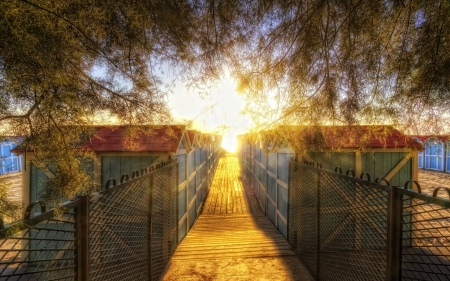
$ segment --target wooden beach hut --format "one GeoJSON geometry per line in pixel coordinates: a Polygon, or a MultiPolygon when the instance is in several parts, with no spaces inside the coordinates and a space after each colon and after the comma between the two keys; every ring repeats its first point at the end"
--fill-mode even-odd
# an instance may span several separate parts
{"type": "MultiPolygon", "coordinates": [[[[323,169],[340,172],[359,177],[363,173],[367,173],[372,181],[380,177],[392,185],[403,186],[408,180],[418,180],[418,151],[423,150],[423,146],[412,138],[389,126],[332,126],[312,127],[286,126],[278,129],[240,137],[241,164],[246,172],[258,198],[260,205],[265,211],[267,216],[282,234],[287,238],[287,220],[289,176],[289,160],[295,160],[311,164],[318,165],[323,169]]],[[[363,178],[368,179],[367,174],[363,178]]]]}
{"type": "MultiPolygon", "coordinates": [[[[183,155],[189,151],[190,145],[185,126],[179,125],[166,125],[162,126],[153,126],[144,130],[135,130],[131,139],[129,133],[130,128],[123,126],[96,126],[92,128],[94,132],[87,142],[82,145],[82,148],[91,151],[95,154],[95,161],[91,162],[87,172],[93,172],[94,177],[93,182],[94,184],[93,191],[97,191],[104,188],[109,179],[114,178],[118,183],[123,175],[129,179],[133,178],[133,173],[140,173],[151,165],[155,165],[163,161],[167,161],[176,155],[183,155]]],[[[43,184],[46,179],[53,176],[51,169],[47,169],[43,171],[37,168],[33,163],[33,151],[27,151],[26,163],[26,167],[22,176],[23,186],[23,193],[22,200],[25,206],[32,202],[39,200],[39,194],[43,188],[43,184]]],[[[19,154],[26,152],[25,148],[19,147],[14,150],[19,154]]]]}

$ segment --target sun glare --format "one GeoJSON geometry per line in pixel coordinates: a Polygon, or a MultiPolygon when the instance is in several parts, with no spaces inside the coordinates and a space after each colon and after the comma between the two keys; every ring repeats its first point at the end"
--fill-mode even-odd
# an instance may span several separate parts
{"type": "Polygon", "coordinates": [[[222,140],[222,147],[228,152],[233,153],[236,151],[237,145],[236,135],[230,134],[226,134],[222,140]]]}

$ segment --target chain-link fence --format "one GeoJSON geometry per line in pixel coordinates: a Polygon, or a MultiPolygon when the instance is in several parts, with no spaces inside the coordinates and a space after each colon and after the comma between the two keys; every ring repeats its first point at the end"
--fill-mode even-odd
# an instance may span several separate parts
{"type": "Polygon", "coordinates": [[[76,209],[78,205],[76,202],[71,202],[65,206],[66,211],[60,216],[56,217],[53,211],[47,212],[43,215],[26,219],[0,231],[0,280],[4,281],[9,280],[73,280],[75,277],[76,268],[75,257],[75,233],[76,209]]]}
{"type": "Polygon", "coordinates": [[[113,179],[108,183],[106,189],[89,197],[80,197],[62,206],[63,214],[58,216],[54,210],[46,212],[42,205],[42,213],[7,226],[0,230],[0,280],[134,280],[158,280],[163,272],[177,246],[177,181],[178,164],[169,162],[158,164],[156,169],[150,168],[139,173],[133,173],[134,179],[117,185],[113,179]]]}
{"type": "MultiPolygon", "coordinates": [[[[450,280],[450,200],[436,197],[438,190],[431,196],[420,193],[420,187],[417,182],[419,192],[406,189],[410,183],[406,183],[404,188],[394,187],[370,181],[368,174],[360,175],[368,180],[323,170],[306,164],[291,162],[289,181],[289,241],[316,280],[450,280]]],[[[446,192],[450,195],[450,189],[439,188],[446,192]]]]}
{"type": "Polygon", "coordinates": [[[413,192],[411,190],[399,189],[399,193],[401,196],[401,217],[402,221],[401,238],[402,249],[400,258],[401,260],[401,275],[403,280],[450,280],[450,201],[413,192]]]}

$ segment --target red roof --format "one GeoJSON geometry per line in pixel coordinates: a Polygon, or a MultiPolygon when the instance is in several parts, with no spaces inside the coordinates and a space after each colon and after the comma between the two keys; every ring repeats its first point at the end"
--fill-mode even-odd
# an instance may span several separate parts
{"type": "Polygon", "coordinates": [[[194,144],[195,137],[197,133],[197,131],[195,130],[187,130],[187,134],[190,142],[190,145],[193,146],[194,144]]]}
{"type": "Polygon", "coordinates": [[[411,137],[404,134],[390,126],[378,126],[361,125],[357,126],[330,126],[308,127],[300,127],[299,130],[291,130],[288,134],[287,140],[296,147],[311,148],[326,148],[331,149],[348,148],[352,148],[356,149],[361,148],[412,148],[423,149],[423,145],[416,141],[411,137]]]}
{"type": "Polygon", "coordinates": [[[202,134],[203,138],[205,144],[209,144],[212,143],[212,135],[210,134],[202,134]]]}
{"type": "Polygon", "coordinates": [[[185,128],[184,126],[172,125],[154,127],[148,132],[138,129],[135,131],[127,129],[127,127],[119,126],[110,126],[100,127],[93,137],[91,137],[90,141],[82,146],[83,148],[98,152],[170,152],[176,152],[182,139],[185,128]]]}

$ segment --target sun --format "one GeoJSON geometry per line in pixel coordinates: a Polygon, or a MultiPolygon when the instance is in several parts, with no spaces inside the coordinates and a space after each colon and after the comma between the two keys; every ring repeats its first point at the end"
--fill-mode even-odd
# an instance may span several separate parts
{"type": "Polygon", "coordinates": [[[234,134],[225,134],[222,140],[222,148],[223,148],[228,152],[233,153],[236,151],[237,145],[236,135],[234,134]]]}

